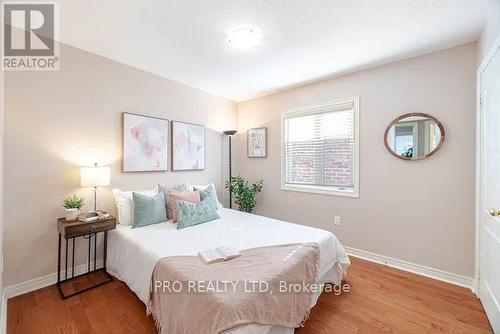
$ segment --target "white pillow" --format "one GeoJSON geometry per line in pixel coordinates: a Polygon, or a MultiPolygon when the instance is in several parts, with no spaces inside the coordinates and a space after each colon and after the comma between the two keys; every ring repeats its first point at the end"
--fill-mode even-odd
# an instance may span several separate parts
{"type": "Polygon", "coordinates": [[[122,191],[119,189],[113,189],[113,192],[115,199],[117,207],[117,212],[118,220],[119,224],[127,226],[133,224],[134,214],[133,207],[134,209],[133,202],[133,197],[132,192],[137,192],[146,195],[151,196],[157,193],[157,190],[152,190],[130,191],[122,191]]]}
{"type": "MultiPolygon", "coordinates": [[[[197,185],[189,186],[193,188],[192,189],[196,188],[201,190],[205,190],[207,187],[212,186],[216,190],[216,188],[214,183],[209,183],[211,184],[201,185],[197,185]]],[[[219,208],[223,208],[223,206],[220,202],[218,198],[217,191],[216,192],[217,202],[217,207],[219,208]]]]}

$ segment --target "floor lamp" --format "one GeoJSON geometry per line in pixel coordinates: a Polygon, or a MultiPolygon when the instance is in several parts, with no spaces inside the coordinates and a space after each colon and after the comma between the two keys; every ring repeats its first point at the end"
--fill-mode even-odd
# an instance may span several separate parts
{"type": "MultiPolygon", "coordinates": [[[[227,130],[222,132],[229,138],[229,181],[231,184],[232,174],[232,153],[231,146],[232,136],[236,134],[237,132],[237,130],[227,130]]],[[[229,191],[229,207],[232,208],[232,193],[230,188],[229,191]]]]}

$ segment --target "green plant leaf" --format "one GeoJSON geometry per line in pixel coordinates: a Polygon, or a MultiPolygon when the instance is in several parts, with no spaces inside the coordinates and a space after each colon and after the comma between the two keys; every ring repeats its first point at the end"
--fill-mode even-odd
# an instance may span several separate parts
{"type": "Polygon", "coordinates": [[[256,194],[262,191],[263,185],[263,180],[261,180],[256,183],[249,185],[249,181],[245,180],[240,176],[235,176],[237,177],[232,177],[230,181],[225,181],[225,186],[232,194],[235,203],[237,204],[240,211],[248,212],[252,212],[256,205],[256,194]]]}
{"type": "Polygon", "coordinates": [[[83,197],[76,195],[71,195],[63,200],[63,207],[67,209],[81,209],[85,203],[83,197]]]}

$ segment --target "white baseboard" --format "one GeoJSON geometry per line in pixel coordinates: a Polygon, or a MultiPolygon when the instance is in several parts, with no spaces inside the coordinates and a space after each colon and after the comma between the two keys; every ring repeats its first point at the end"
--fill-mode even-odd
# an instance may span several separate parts
{"type": "MultiPolygon", "coordinates": [[[[20,295],[40,289],[54,284],[57,282],[57,273],[53,273],[48,275],[37,278],[16,284],[9,286],[4,289],[5,300],[20,295]]],[[[87,272],[88,266],[87,262],[86,264],[80,265],[75,267],[75,276],[87,272]]],[[[96,263],[97,267],[101,267],[103,261],[99,259],[96,263]]],[[[64,277],[66,271],[61,271],[61,277],[64,277]]],[[[69,269],[68,274],[70,275],[69,269]]]]}
{"type": "Polygon", "coordinates": [[[477,297],[480,298],[479,295],[480,291],[479,293],[479,280],[477,279],[473,279],[472,290],[477,297]]]}
{"type": "Polygon", "coordinates": [[[421,265],[416,264],[402,260],[396,259],[362,250],[349,247],[344,247],[347,251],[349,255],[373,262],[381,264],[398,269],[410,272],[456,285],[471,289],[474,293],[474,278],[468,277],[421,265]]]}

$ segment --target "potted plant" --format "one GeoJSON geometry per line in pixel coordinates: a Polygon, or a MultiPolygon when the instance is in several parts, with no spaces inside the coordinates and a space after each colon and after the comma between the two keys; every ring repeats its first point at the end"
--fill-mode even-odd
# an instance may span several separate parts
{"type": "Polygon", "coordinates": [[[77,195],[73,195],[68,197],[63,201],[63,206],[66,210],[66,218],[65,216],[66,221],[73,221],[77,220],[81,208],[85,203],[83,197],[77,195]]]}
{"type": "Polygon", "coordinates": [[[263,184],[263,180],[258,181],[258,182],[251,185],[245,180],[242,177],[238,176],[236,177],[232,177],[230,182],[226,181],[225,187],[232,193],[235,203],[237,204],[240,211],[251,213],[256,205],[256,194],[262,191],[263,184]]]}

